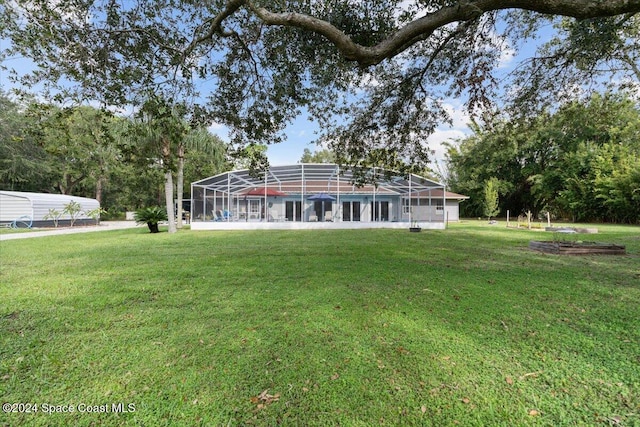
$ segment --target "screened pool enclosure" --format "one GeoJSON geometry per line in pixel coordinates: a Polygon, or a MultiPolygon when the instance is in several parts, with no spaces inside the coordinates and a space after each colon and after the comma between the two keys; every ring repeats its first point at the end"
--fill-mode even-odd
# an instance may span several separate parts
{"type": "Polygon", "coordinates": [[[445,225],[445,192],[442,184],[417,175],[402,176],[391,174],[380,168],[372,168],[364,171],[376,184],[357,185],[353,172],[333,164],[297,164],[286,166],[274,166],[257,177],[251,175],[248,170],[238,170],[227,172],[192,183],[191,188],[191,226],[193,230],[216,229],[282,228],[397,228],[408,227],[410,223],[418,223],[421,228],[442,229],[445,225]]]}

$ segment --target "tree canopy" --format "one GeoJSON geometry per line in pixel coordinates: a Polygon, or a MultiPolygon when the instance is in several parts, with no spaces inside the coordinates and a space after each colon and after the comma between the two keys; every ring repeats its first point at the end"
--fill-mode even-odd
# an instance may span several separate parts
{"type": "Polygon", "coordinates": [[[640,222],[640,108],[628,99],[617,95],[595,95],[586,102],[573,102],[552,113],[546,112],[526,120],[498,118],[474,127],[474,134],[461,141],[459,145],[450,145],[448,154],[449,185],[453,190],[470,196],[470,200],[461,205],[465,215],[478,217],[484,213],[485,181],[495,179],[495,186],[500,194],[500,208],[503,213],[508,209],[513,216],[529,211],[535,215],[549,211],[553,217],[581,221],[605,221],[635,223],[640,222]]]}
{"type": "MultiPolygon", "coordinates": [[[[32,100],[25,104],[16,101],[0,90],[0,189],[70,194],[98,199],[109,215],[121,215],[125,211],[160,204],[163,197],[163,174],[170,171],[180,181],[179,163],[184,165],[183,181],[189,183],[228,170],[230,166],[226,157],[226,144],[202,127],[189,127],[187,123],[172,120],[167,114],[158,117],[157,111],[141,110],[139,116],[147,115],[146,121],[118,117],[102,110],[85,106],[62,108],[32,100]],[[170,152],[164,155],[162,141],[155,133],[167,135],[181,131],[185,129],[187,135],[169,148],[170,152]],[[149,113],[156,113],[154,117],[149,117],[149,113]]],[[[184,195],[185,189],[178,183],[177,188],[179,198],[184,195]]]]}
{"type": "Polygon", "coordinates": [[[301,157],[300,162],[303,163],[335,163],[335,154],[331,151],[327,149],[318,149],[313,152],[309,149],[305,148],[301,157]]]}
{"type": "Polygon", "coordinates": [[[164,0],[119,2],[110,0],[71,2],[44,0],[16,0],[0,3],[0,36],[12,41],[6,55],[21,55],[31,58],[38,69],[19,78],[24,85],[41,83],[62,99],[100,100],[111,105],[140,104],[150,89],[166,98],[192,100],[208,96],[207,115],[231,129],[231,139],[240,151],[245,146],[282,141],[284,127],[304,110],[320,124],[322,138],[342,164],[383,164],[404,171],[406,164],[422,170],[430,155],[424,142],[440,123],[450,120],[441,100],[461,96],[471,112],[490,110],[500,98],[516,103],[518,111],[537,111],[555,101],[580,97],[583,90],[602,83],[603,76],[617,86],[631,86],[638,82],[640,0],[373,0],[354,2],[343,0],[307,1],[213,0],[209,2],[164,0]],[[510,76],[500,76],[505,50],[515,52],[539,35],[541,28],[553,28],[553,38],[510,76]]]}

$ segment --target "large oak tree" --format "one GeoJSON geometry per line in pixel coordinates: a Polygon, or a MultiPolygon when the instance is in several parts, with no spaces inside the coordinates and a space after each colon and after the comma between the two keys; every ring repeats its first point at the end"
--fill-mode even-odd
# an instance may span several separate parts
{"type": "Polygon", "coordinates": [[[463,97],[470,112],[489,111],[501,96],[517,103],[515,110],[526,112],[579,96],[584,88],[612,81],[619,85],[632,85],[638,81],[640,0],[374,0],[362,1],[332,0],[213,0],[103,1],[15,0],[0,4],[0,36],[11,40],[10,54],[31,57],[38,69],[20,80],[26,84],[41,83],[61,98],[72,96],[119,105],[140,103],[150,88],[168,98],[196,99],[208,95],[210,116],[231,129],[231,139],[238,147],[281,141],[285,125],[304,110],[319,121],[322,135],[341,162],[356,164],[381,164],[401,170],[405,164],[421,169],[430,155],[424,141],[449,116],[441,101],[449,97],[463,97]],[[510,76],[498,76],[505,51],[516,51],[540,34],[540,28],[553,28],[553,38],[510,76]]]}

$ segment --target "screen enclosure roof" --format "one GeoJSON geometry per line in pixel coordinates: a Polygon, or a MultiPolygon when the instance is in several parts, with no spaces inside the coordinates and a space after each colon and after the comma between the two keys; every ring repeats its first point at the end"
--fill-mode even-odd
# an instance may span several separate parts
{"type": "Polygon", "coordinates": [[[309,194],[319,192],[334,193],[408,195],[427,192],[437,189],[443,190],[445,185],[415,174],[402,176],[381,168],[373,168],[361,169],[359,174],[354,174],[352,169],[333,164],[321,164],[301,163],[287,166],[272,166],[266,171],[258,172],[252,175],[248,169],[226,172],[192,183],[193,188],[198,187],[227,194],[240,196],[253,189],[270,188],[289,194],[309,194]],[[359,177],[366,177],[365,183],[358,181],[359,177]]]}

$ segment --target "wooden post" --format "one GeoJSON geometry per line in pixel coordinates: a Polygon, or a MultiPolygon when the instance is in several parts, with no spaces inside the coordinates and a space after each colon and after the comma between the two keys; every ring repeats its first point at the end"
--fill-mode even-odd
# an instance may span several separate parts
{"type": "Polygon", "coordinates": [[[508,209],[507,211],[507,215],[506,219],[507,225],[506,225],[508,229],[509,225],[510,213],[508,209]]]}
{"type": "Polygon", "coordinates": [[[527,211],[527,221],[528,229],[531,229],[531,211],[529,211],[531,210],[527,211]]]}
{"type": "Polygon", "coordinates": [[[550,214],[547,210],[546,214],[547,218],[547,227],[551,227],[550,216],[550,214]]]}

